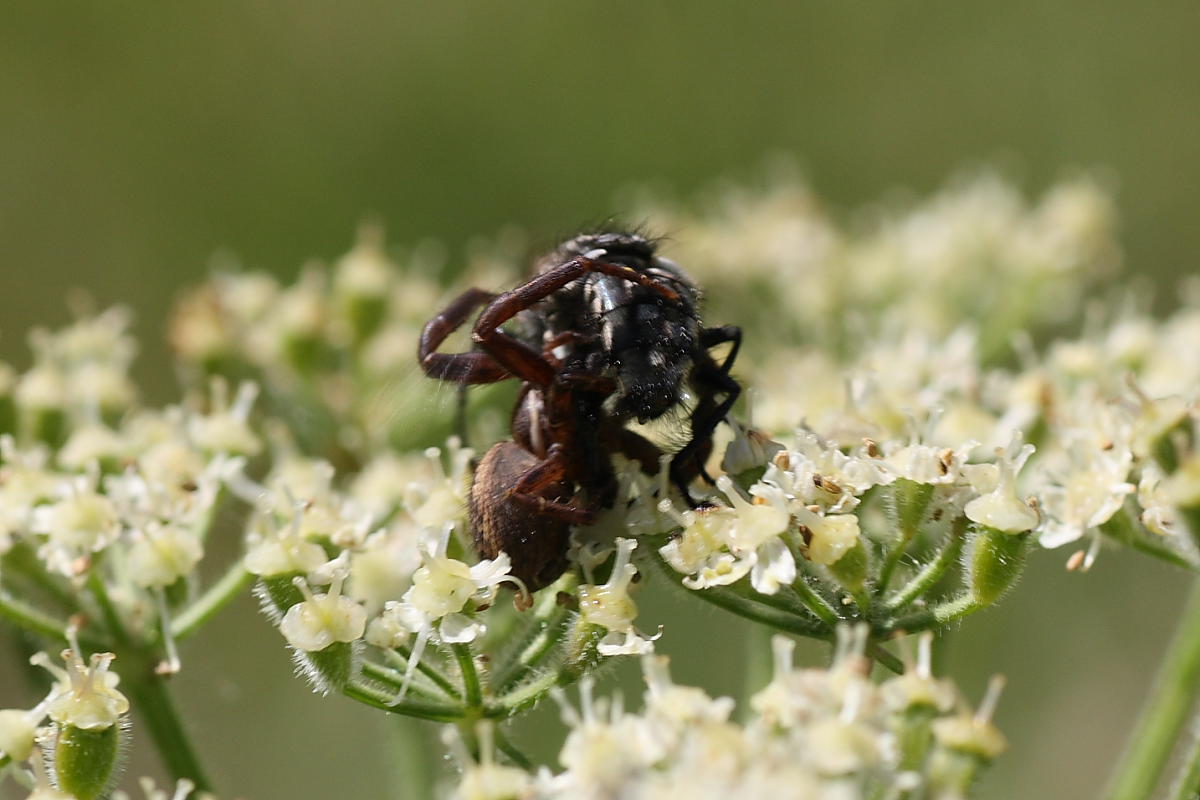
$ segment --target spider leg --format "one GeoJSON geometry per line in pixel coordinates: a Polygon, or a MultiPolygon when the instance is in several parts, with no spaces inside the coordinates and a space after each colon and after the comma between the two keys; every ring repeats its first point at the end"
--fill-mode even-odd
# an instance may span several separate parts
{"type": "Polygon", "coordinates": [[[719,327],[702,329],[700,333],[700,341],[701,347],[707,350],[724,343],[732,343],[732,347],[719,368],[723,373],[728,374],[740,350],[742,335],[740,327],[729,325],[719,327]]]}
{"type": "Polygon", "coordinates": [[[528,469],[507,493],[510,499],[542,514],[572,525],[586,525],[596,521],[597,508],[586,508],[571,503],[545,497],[541,492],[565,480],[568,469],[568,464],[563,445],[555,442],[549,449],[546,458],[528,469]]]}
{"type": "Polygon", "coordinates": [[[660,470],[660,460],[662,452],[655,444],[633,430],[610,424],[605,431],[605,440],[608,445],[639,465],[640,469],[647,475],[653,476],[658,474],[660,470]]]}
{"type": "Polygon", "coordinates": [[[524,284],[494,299],[478,317],[472,333],[472,339],[509,372],[524,380],[546,387],[553,381],[558,370],[541,352],[500,329],[503,324],[520,312],[533,306],[571,282],[590,272],[596,272],[624,279],[653,290],[667,302],[679,302],[679,294],[655,279],[630,267],[584,258],[576,258],[539,274],[524,284]]]}
{"type": "Polygon", "coordinates": [[[420,337],[418,349],[418,360],[425,373],[431,377],[464,385],[491,383],[510,377],[511,373],[485,352],[474,352],[447,354],[435,352],[449,335],[464,324],[475,309],[494,300],[496,295],[477,288],[472,288],[465,291],[425,325],[420,337]]]}
{"type": "Polygon", "coordinates": [[[699,391],[700,401],[691,415],[691,440],[673,457],[671,465],[671,479],[690,504],[692,500],[687,487],[691,479],[698,475],[711,484],[713,480],[703,465],[712,448],[712,435],[717,425],[725,419],[741,392],[741,386],[729,373],[740,347],[741,331],[736,325],[703,329],[700,339],[703,350],[694,367],[691,379],[699,391]],[[731,350],[719,366],[706,350],[727,341],[733,344],[731,350]],[[725,397],[718,403],[715,399],[720,393],[725,397]]]}

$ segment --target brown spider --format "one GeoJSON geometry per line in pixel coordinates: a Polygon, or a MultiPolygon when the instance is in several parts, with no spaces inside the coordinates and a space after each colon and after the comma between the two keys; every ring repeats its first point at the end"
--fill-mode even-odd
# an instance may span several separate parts
{"type": "Polygon", "coordinates": [[[470,493],[469,508],[477,552],[488,559],[506,551],[512,562],[512,572],[532,592],[556,580],[566,568],[570,526],[592,524],[601,510],[614,504],[618,485],[609,454],[620,451],[648,474],[658,473],[660,449],[625,425],[632,418],[644,422],[662,417],[682,405],[685,381],[695,390],[696,401],[690,412],[690,439],[671,459],[671,480],[691,503],[688,484],[704,471],[713,431],[735,402],[741,386],[728,374],[740,344],[740,330],[732,326],[702,328],[697,313],[698,290],[675,265],[655,256],[653,243],[640,235],[625,233],[582,234],[566,242],[539,263],[538,273],[522,285],[499,296],[473,287],[462,294],[425,325],[417,352],[423,370],[432,377],[464,385],[490,383],[517,376],[523,383],[511,422],[512,439],[495,444],[478,463],[470,493]],[[479,350],[450,355],[436,349],[482,305],[471,335],[479,350]],[[529,330],[521,337],[500,327],[519,314],[529,330]],[[707,350],[726,341],[733,347],[719,366],[707,350]]]}

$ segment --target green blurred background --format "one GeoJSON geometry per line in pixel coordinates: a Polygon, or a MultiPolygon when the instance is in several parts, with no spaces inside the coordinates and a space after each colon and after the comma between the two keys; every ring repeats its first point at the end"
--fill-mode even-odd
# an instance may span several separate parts
{"type": "MultiPolygon", "coordinates": [[[[0,26],[0,357],[26,364],[24,333],[31,325],[66,321],[65,291],[83,286],[102,304],[121,302],[136,308],[144,349],[137,373],[155,401],[173,397],[161,329],[178,288],[198,280],[219,249],[287,277],[308,257],[332,258],[347,249],[357,222],[368,212],[385,222],[392,241],[441,240],[456,254],[471,237],[517,222],[541,241],[621,210],[614,200],[620,188],[650,181],[684,197],[720,177],[750,175],[770,153],[791,154],[834,207],[849,209],[899,188],[928,191],[959,167],[999,162],[1033,191],[1071,167],[1104,167],[1117,179],[1128,268],[1166,285],[1191,267],[1199,246],[1200,8],[1193,1],[1140,4],[1103,0],[1057,2],[761,2],[737,8],[718,2],[321,3],[309,1],[107,2],[6,3],[0,26]]],[[[1064,552],[1036,556],[1021,591],[952,640],[946,666],[977,699],[990,672],[1004,672],[1011,680],[998,717],[1013,746],[989,775],[982,797],[1095,797],[1147,686],[1181,600],[1183,576],[1133,555],[1108,554],[1087,577],[1063,572],[1064,552]]],[[[180,685],[184,706],[225,798],[398,798],[405,768],[392,724],[346,701],[316,699],[293,679],[281,642],[245,601],[187,647],[180,685]]],[[[672,626],[663,642],[679,678],[728,694],[741,690],[745,642],[738,626],[705,611],[694,631],[672,626]]],[[[0,708],[26,700],[24,688],[0,666],[0,708]]],[[[666,599],[646,606],[647,620],[670,614],[666,599]]],[[[134,773],[158,769],[142,753],[131,764],[134,773]]]]}

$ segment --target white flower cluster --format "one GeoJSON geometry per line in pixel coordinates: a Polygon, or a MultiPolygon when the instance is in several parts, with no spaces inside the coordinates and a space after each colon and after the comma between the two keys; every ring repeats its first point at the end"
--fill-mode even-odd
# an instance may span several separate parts
{"type": "Polygon", "coordinates": [[[708,290],[713,318],[736,320],[748,329],[747,341],[816,342],[829,350],[843,349],[862,333],[903,330],[946,336],[965,320],[979,320],[987,355],[1005,348],[1012,331],[1064,320],[1098,278],[1111,271],[1118,259],[1111,200],[1096,180],[1081,177],[1059,183],[1030,205],[1012,184],[991,173],[964,176],[922,203],[868,208],[849,226],[836,222],[802,182],[786,171],[779,171],[766,189],[724,186],[710,206],[697,213],[650,200],[638,213],[671,233],[672,256],[708,290]]]}
{"type": "Polygon", "coordinates": [[[1163,322],[1128,315],[1079,339],[1053,341],[1043,356],[1022,345],[1020,369],[985,368],[969,327],[942,341],[920,334],[868,341],[857,356],[842,361],[811,351],[776,350],[758,374],[756,423],[776,434],[791,429],[800,420],[839,450],[855,454],[868,442],[870,449],[886,454],[905,451],[905,443],[915,439],[932,448],[952,450],[960,462],[980,462],[1019,435],[1037,448],[1016,486],[1018,497],[1035,497],[1041,520],[1024,528],[1036,528],[1042,545],[1053,548],[1093,535],[1089,559],[1095,555],[1096,532],[1131,502],[1135,524],[1167,538],[1162,544],[1196,562],[1195,545],[1180,524],[1179,510],[1200,501],[1200,484],[1187,467],[1196,461],[1194,439],[1200,370],[1177,354],[1189,336],[1200,336],[1200,312],[1189,306],[1163,322]],[[834,390],[829,374],[845,375],[842,389],[834,390]]]}
{"type": "Polygon", "coordinates": [[[672,683],[664,657],[643,657],[647,686],[642,713],[627,712],[620,703],[593,699],[591,681],[581,684],[582,706],[578,711],[560,698],[569,732],[559,756],[563,771],[556,774],[544,769],[535,775],[495,764],[485,746],[480,763],[467,760],[455,797],[459,800],[631,798],[670,798],[789,797],[834,800],[895,796],[948,799],[965,796],[964,775],[968,779],[1005,749],[1005,740],[990,722],[998,685],[976,713],[968,708],[951,684],[931,676],[927,639],[922,643],[920,660],[904,674],[877,684],[865,677],[870,668],[862,653],[866,631],[842,629],[838,655],[830,669],[801,669],[792,664],[793,642],[782,637],[775,638],[775,675],[769,684],[749,700],[753,715],[742,725],[731,720],[734,703],[730,698],[711,698],[701,690],[672,683]]]}
{"type": "MultiPolygon", "coordinates": [[[[248,570],[261,578],[264,606],[307,668],[306,654],[324,651],[335,643],[356,644],[363,641],[387,651],[403,647],[409,655],[401,697],[405,692],[430,640],[447,644],[472,642],[487,631],[482,617],[477,613],[491,604],[500,583],[511,582],[508,556],[470,563],[459,557],[465,549],[460,537],[464,534],[468,467],[473,452],[450,440],[448,471],[443,467],[441,451],[434,447],[409,459],[386,454],[369,463],[344,490],[333,485],[334,469],[325,462],[296,455],[280,460],[261,486],[245,480],[239,488],[256,506],[245,563],[248,570]],[[329,586],[327,591],[315,594],[310,586],[329,586]]],[[[329,690],[328,682],[310,671],[319,689],[329,690]]]]}
{"type": "MultiPolygon", "coordinates": [[[[428,390],[414,360],[419,332],[447,293],[437,278],[443,258],[434,248],[417,248],[405,255],[403,268],[386,252],[380,227],[364,223],[354,246],[329,269],[318,263],[308,264],[294,283],[285,286],[267,272],[222,271],[184,298],[176,308],[171,321],[170,341],[179,359],[198,376],[213,374],[248,374],[266,386],[270,413],[289,422],[293,435],[306,440],[306,451],[334,458],[348,450],[366,459],[393,440],[407,446],[414,440],[412,418],[421,415],[428,424],[428,407],[421,399],[428,390]]],[[[510,258],[496,258],[494,249],[490,258],[476,257],[467,271],[499,286],[509,282],[517,272],[510,258]],[[503,272],[503,277],[481,274],[503,272]]]]}
{"type": "Polygon", "coordinates": [[[197,395],[189,405],[155,409],[138,406],[125,372],[135,348],[126,331],[128,315],[110,311],[95,317],[86,317],[58,332],[39,331],[33,335],[35,362],[18,380],[11,394],[0,396],[0,409],[8,402],[13,412],[0,434],[0,556],[10,554],[0,585],[8,593],[21,593],[28,583],[50,587],[74,610],[97,617],[94,593],[84,585],[89,576],[98,577],[120,620],[135,635],[153,639],[158,621],[169,632],[168,608],[188,599],[223,487],[241,473],[245,458],[261,450],[261,441],[246,422],[256,394],[253,385],[244,385],[233,403],[227,400],[224,383],[216,381],[208,398],[197,395]],[[44,382],[49,374],[71,387],[52,405],[48,394],[27,389],[44,382]]]}

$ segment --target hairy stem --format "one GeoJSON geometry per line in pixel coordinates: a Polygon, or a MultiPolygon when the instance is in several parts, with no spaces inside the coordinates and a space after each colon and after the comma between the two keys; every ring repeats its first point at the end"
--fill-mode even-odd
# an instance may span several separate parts
{"type": "Polygon", "coordinates": [[[802,575],[789,588],[806,608],[819,618],[826,626],[833,627],[843,618],[829,602],[809,585],[802,575]]]}
{"type": "MultiPolygon", "coordinates": [[[[405,683],[404,673],[375,663],[370,661],[364,660],[361,665],[362,675],[397,692],[405,683]]],[[[420,694],[432,700],[442,700],[449,699],[448,695],[430,682],[415,676],[408,682],[409,690],[420,694]]]]}
{"type": "Polygon", "coordinates": [[[343,687],[342,692],[346,697],[376,708],[386,711],[439,722],[457,722],[464,717],[463,708],[454,705],[408,698],[397,702],[392,695],[354,681],[343,687]]]}
{"type": "MultiPolygon", "coordinates": [[[[15,598],[0,592],[0,617],[8,620],[21,628],[60,642],[67,642],[67,622],[55,618],[15,598]]],[[[103,642],[80,635],[80,644],[92,652],[98,652],[108,649],[107,645],[103,642]]]]}
{"type": "Polygon", "coordinates": [[[884,602],[884,608],[889,612],[894,612],[907,606],[930,590],[956,561],[961,552],[968,521],[965,515],[956,520],[948,540],[934,558],[928,563],[906,584],[884,602]]]}
{"type": "Polygon", "coordinates": [[[482,691],[479,676],[470,646],[466,644],[453,644],[452,648],[462,676],[463,692],[465,703],[470,708],[480,708],[482,704],[482,691]]]}
{"type": "Polygon", "coordinates": [[[878,632],[886,635],[896,633],[912,633],[941,627],[987,607],[970,593],[966,593],[956,598],[938,604],[929,609],[914,613],[902,618],[889,621],[884,629],[878,632]]]}
{"type": "Polygon", "coordinates": [[[514,655],[512,659],[496,671],[494,684],[501,692],[518,683],[540,664],[561,640],[562,627],[567,611],[564,607],[556,604],[546,615],[540,615],[533,623],[534,633],[514,655]]]}
{"type": "MultiPolygon", "coordinates": [[[[1127,748],[1112,775],[1105,797],[1109,800],[1143,800],[1151,795],[1169,758],[1189,713],[1193,715],[1200,686],[1200,581],[1193,588],[1154,686],[1133,732],[1127,741],[1127,748]]],[[[1190,764],[1187,769],[1196,769],[1195,764],[1190,764]]]]}
{"type": "MultiPolygon", "coordinates": [[[[461,692],[439,671],[423,660],[417,662],[416,669],[426,677],[449,697],[455,699],[461,698],[461,692]]],[[[399,645],[393,650],[387,650],[383,651],[386,659],[403,672],[406,668],[412,656],[411,649],[403,645],[399,645]]]]}
{"type": "Polygon", "coordinates": [[[494,735],[496,747],[518,766],[528,772],[534,768],[533,762],[518,748],[507,737],[500,729],[498,724],[494,729],[494,735]]]}

